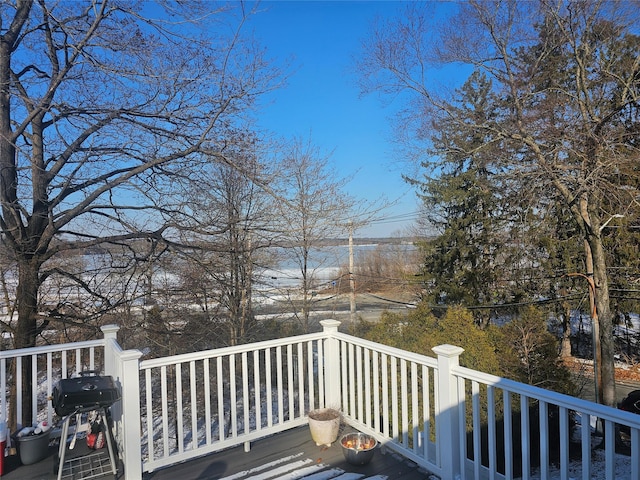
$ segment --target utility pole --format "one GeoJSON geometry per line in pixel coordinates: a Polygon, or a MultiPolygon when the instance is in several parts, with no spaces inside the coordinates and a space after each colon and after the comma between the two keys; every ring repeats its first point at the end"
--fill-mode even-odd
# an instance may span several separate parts
{"type": "Polygon", "coordinates": [[[356,302],[355,289],[354,266],[353,236],[353,223],[351,220],[348,225],[349,227],[349,271],[350,293],[350,322],[354,325],[356,318],[356,302]]]}

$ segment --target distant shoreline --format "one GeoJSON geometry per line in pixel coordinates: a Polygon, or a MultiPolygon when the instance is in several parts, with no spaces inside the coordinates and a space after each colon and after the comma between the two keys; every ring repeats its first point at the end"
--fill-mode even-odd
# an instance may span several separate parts
{"type": "MultiPolygon", "coordinates": [[[[353,237],[353,245],[391,244],[389,245],[412,245],[420,241],[427,241],[435,237],[361,237],[359,238],[353,237]]],[[[323,246],[335,246],[346,245],[350,242],[348,238],[328,238],[324,239],[321,239],[314,243],[314,246],[318,247],[323,246]]]]}

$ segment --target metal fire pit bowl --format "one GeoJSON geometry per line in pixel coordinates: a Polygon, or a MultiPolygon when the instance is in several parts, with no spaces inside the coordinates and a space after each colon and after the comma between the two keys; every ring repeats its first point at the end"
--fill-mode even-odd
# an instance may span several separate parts
{"type": "Polygon", "coordinates": [[[373,436],[362,433],[350,433],[343,436],[340,441],[345,459],[349,463],[353,465],[365,465],[372,459],[378,442],[373,436]]]}

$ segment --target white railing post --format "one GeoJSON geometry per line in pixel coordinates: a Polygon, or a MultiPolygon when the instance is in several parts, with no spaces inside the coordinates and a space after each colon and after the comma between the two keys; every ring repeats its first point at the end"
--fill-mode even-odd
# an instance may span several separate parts
{"type": "Polygon", "coordinates": [[[103,370],[105,375],[115,377],[117,376],[117,369],[116,348],[114,348],[117,343],[117,333],[121,327],[112,324],[102,326],[101,328],[105,342],[104,351],[104,361],[103,370]]]}
{"type": "Polygon", "coordinates": [[[116,325],[106,325],[100,328],[103,332],[105,341],[104,350],[104,374],[113,377],[119,384],[121,392],[121,399],[119,403],[114,405],[111,410],[117,437],[117,442],[122,453],[126,479],[137,480],[142,478],[141,431],[141,424],[139,366],[139,360],[143,353],[138,350],[122,350],[117,342],[117,333],[120,328],[116,325]]]}
{"type": "Polygon", "coordinates": [[[324,343],[324,353],[325,405],[327,407],[340,409],[341,402],[340,385],[340,376],[341,368],[340,364],[339,343],[333,335],[338,332],[338,328],[341,322],[336,320],[329,319],[320,321],[326,336],[324,343]]]}
{"type": "Polygon", "coordinates": [[[437,397],[436,402],[437,407],[436,416],[436,436],[440,451],[440,465],[442,469],[441,478],[448,478],[453,479],[460,478],[462,458],[461,443],[459,423],[459,403],[456,378],[452,373],[452,369],[459,365],[459,356],[465,350],[460,347],[445,344],[432,348],[433,352],[437,355],[438,369],[437,397]]]}
{"type": "MultiPolygon", "coordinates": [[[[127,350],[120,354],[121,365],[122,369],[120,379],[122,395],[121,402],[122,413],[120,431],[122,435],[122,448],[124,460],[125,476],[126,480],[137,480],[142,479],[141,429],[140,389],[139,370],[139,362],[142,352],[135,350],[127,350]]],[[[153,413],[147,412],[148,416],[153,413]]]]}

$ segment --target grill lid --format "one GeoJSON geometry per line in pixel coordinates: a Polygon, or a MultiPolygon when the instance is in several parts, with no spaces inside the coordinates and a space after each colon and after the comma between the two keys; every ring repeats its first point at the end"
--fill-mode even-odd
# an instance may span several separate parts
{"type": "Polygon", "coordinates": [[[61,379],[54,388],[52,399],[53,406],[57,414],[61,416],[65,416],[78,411],[88,411],[108,407],[120,399],[120,393],[115,384],[111,376],[92,375],[93,372],[82,372],[80,377],[68,379],[61,379]]]}

